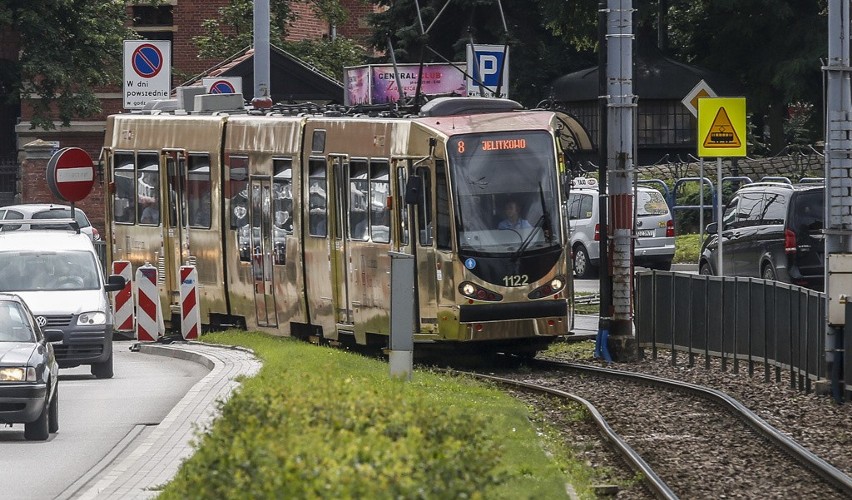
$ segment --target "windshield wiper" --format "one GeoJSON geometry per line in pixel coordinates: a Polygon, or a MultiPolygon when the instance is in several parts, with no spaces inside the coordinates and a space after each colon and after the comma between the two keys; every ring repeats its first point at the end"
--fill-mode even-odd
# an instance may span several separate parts
{"type": "Polygon", "coordinates": [[[520,256],[527,248],[533,240],[533,238],[541,228],[545,238],[548,243],[552,241],[552,229],[550,216],[546,206],[542,187],[539,181],[539,191],[542,210],[542,214],[534,225],[532,230],[523,241],[519,248],[512,256],[512,260],[517,260],[520,256]]]}

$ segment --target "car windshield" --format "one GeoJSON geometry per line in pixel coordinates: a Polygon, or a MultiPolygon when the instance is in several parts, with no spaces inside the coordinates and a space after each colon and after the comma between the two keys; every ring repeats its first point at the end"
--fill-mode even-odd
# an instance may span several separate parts
{"type": "Polygon", "coordinates": [[[458,205],[457,213],[459,244],[460,251],[481,255],[512,255],[519,251],[544,249],[560,245],[559,225],[553,222],[558,215],[555,159],[553,137],[547,133],[535,131],[460,135],[449,140],[450,163],[458,205]]]}
{"type": "Polygon", "coordinates": [[[0,301],[0,342],[35,342],[35,334],[29,321],[26,320],[25,312],[18,303],[11,301],[0,301]]]}
{"type": "MultiPolygon", "coordinates": [[[[71,216],[70,208],[63,208],[61,209],[52,209],[34,213],[31,218],[36,220],[49,219],[69,219],[71,216]]],[[[91,225],[83,212],[75,209],[75,219],[81,229],[91,225]]],[[[31,229],[52,229],[57,228],[57,225],[39,225],[33,224],[31,229]]]]}
{"type": "Polygon", "coordinates": [[[86,251],[0,251],[0,291],[34,291],[57,290],[97,290],[100,286],[94,254],[86,251]]]}

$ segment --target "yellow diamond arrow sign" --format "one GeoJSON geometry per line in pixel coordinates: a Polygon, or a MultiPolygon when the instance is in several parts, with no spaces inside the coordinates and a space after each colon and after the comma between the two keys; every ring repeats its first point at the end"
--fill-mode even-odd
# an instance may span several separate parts
{"type": "Polygon", "coordinates": [[[699,98],[698,103],[698,153],[700,157],[746,157],[746,98],[699,98]]]}

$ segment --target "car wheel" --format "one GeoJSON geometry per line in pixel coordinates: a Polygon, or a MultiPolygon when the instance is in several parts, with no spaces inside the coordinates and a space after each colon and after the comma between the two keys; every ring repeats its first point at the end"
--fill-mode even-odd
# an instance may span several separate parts
{"type": "Polygon", "coordinates": [[[49,408],[46,400],[44,407],[38,418],[33,422],[25,423],[24,435],[26,440],[41,441],[47,440],[49,436],[49,408]]]}
{"type": "Polygon", "coordinates": [[[777,276],[771,263],[766,263],[763,268],[761,274],[762,279],[767,280],[777,280],[777,276]]]}
{"type": "Polygon", "coordinates": [[[712,270],[709,263],[705,262],[704,262],[700,264],[699,274],[702,275],[712,276],[713,274],[712,270]]]}
{"type": "Polygon", "coordinates": [[[50,403],[48,413],[48,429],[50,433],[54,433],[58,432],[59,428],[59,407],[58,409],[59,399],[58,389],[59,385],[57,381],[54,393],[53,398],[50,403]]]}
{"type": "Polygon", "coordinates": [[[573,260],[575,274],[577,278],[582,279],[588,278],[592,276],[594,272],[593,266],[591,264],[586,248],[579,244],[574,251],[574,262],[573,260]]]}
{"type": "Polygon", "coordinates": [[[101,379],[105,379],[112,378],[114,374],[113,367],[113,358],[112,353],[109,358],[105,361],[100,363],[96,363],[91,365],[91,372],[96,378],[101,379]]]}

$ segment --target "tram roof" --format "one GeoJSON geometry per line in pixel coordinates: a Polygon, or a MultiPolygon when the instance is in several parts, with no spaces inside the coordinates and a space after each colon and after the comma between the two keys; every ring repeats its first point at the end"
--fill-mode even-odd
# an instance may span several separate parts
{"type": "Polygon", "coordinates": [[[414,122],[433,129],[447,136],[474,133],[510,131],[515,130],[547,130],[552,128],[553,113],[548,111],[534,111],[517,111],[498,113],[460,115],[425,117],[414,118],[414,122]]]}

